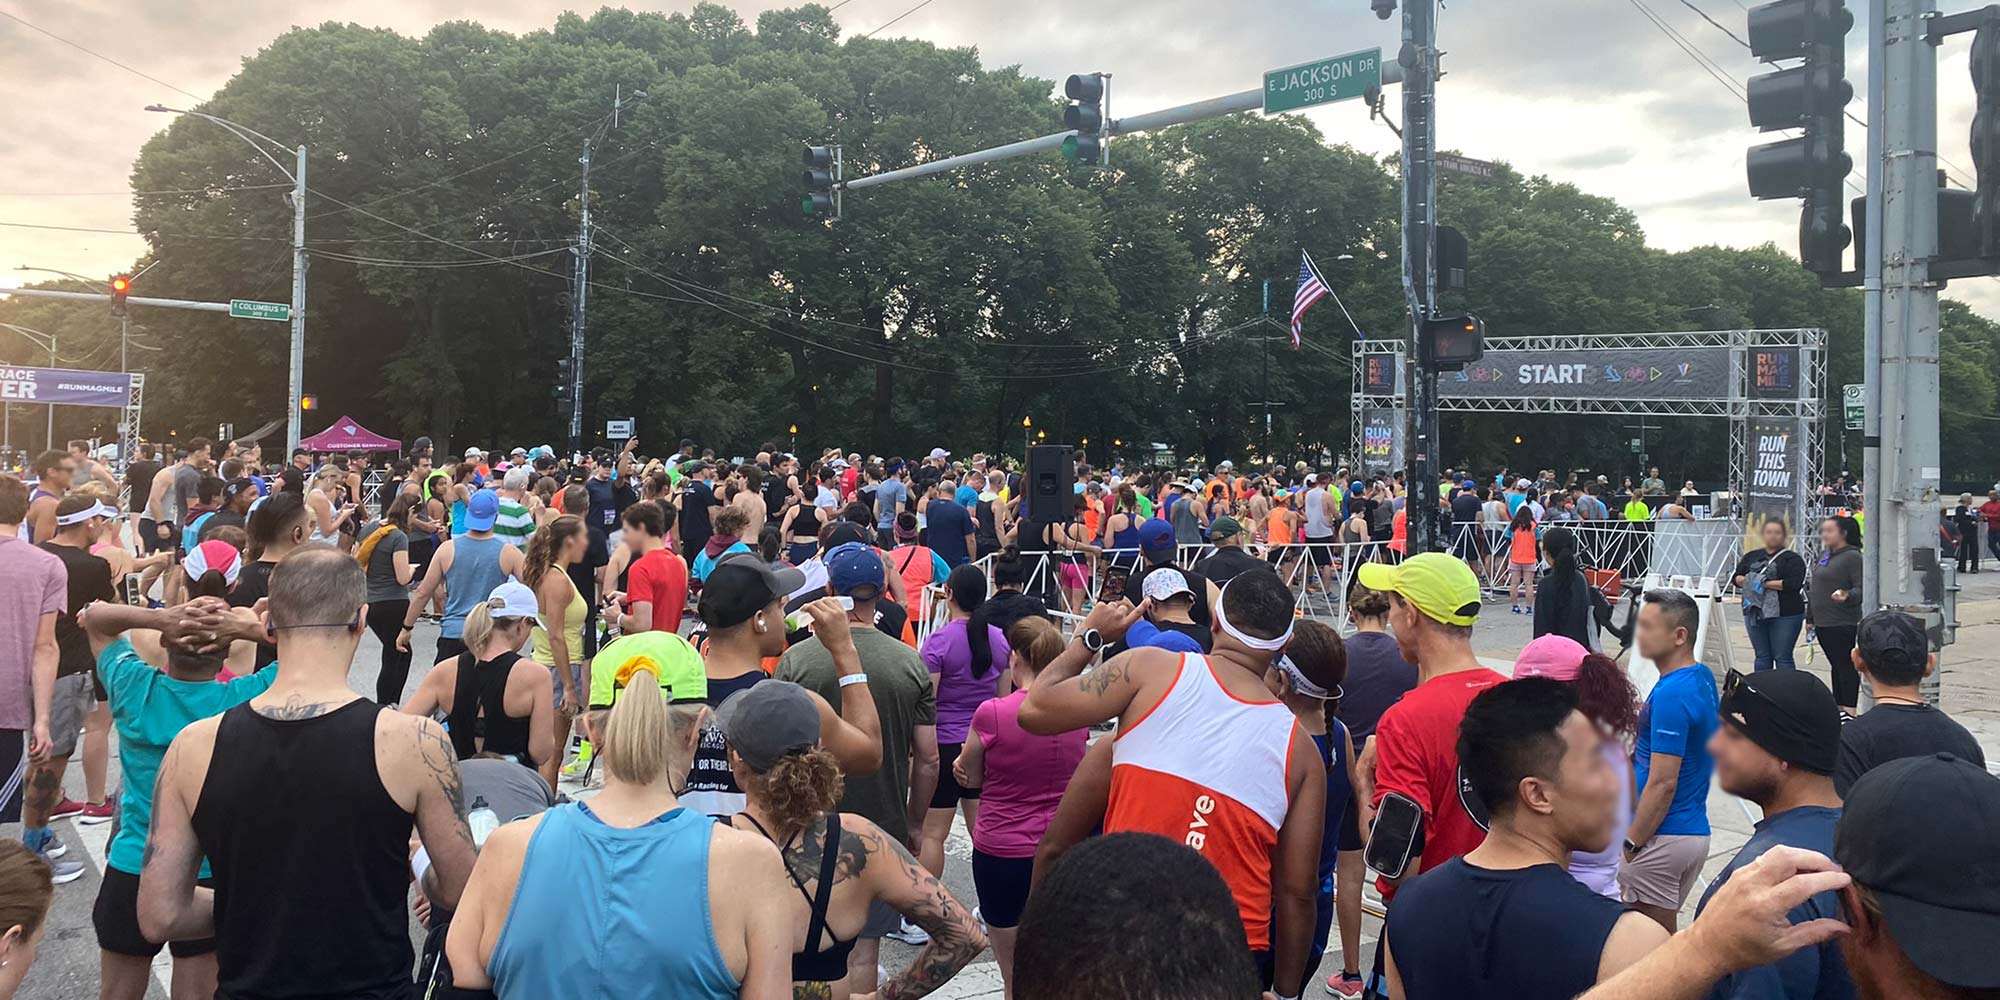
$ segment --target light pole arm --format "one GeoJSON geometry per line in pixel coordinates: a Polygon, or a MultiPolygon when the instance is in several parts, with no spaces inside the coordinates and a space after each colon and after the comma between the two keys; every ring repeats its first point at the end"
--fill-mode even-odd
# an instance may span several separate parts
{"type": "Polygon", "coordinates": [[[260,139],[282,150],[287,148],[284,144],[252,128],[218,116],[202,112],[171,108],[156,104],[148,106],[145,110],[168,113],[188,115],[209,121],[231,132],[255,149],[282,174],[296,183],[297,179],[293,172],[273,156],[255,140],[260,139]]]}

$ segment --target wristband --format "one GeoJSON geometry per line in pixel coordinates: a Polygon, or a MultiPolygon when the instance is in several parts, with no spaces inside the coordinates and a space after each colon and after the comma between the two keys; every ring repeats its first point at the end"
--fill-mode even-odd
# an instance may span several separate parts
{"type": "Polygon", "coordinates": [[[868,677],[863,673],[839,676],[838,683],[839,687],[843,688],[854,685],[868,683],[868,677]]]}

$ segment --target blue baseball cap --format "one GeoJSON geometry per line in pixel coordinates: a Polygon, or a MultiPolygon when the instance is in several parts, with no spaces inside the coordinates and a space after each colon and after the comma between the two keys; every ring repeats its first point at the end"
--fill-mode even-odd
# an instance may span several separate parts
{"type": "Polygon", "coordinates": [[[1461,484],[1461,488],[1469,490],[1477,488],[1477,485],[1473,479],[1465,479],[1461,484]]]}
{"type": "Polygon", "coordinates": [[[1171,524],[1164,520],[1153,518],[1142,523],[1139,529],[1139,545],[1142,550],[1170,550],[1176,546],[1175,534],[1171,524]]]}
{"type": "Polygon", "coordinates": [[[834,547],[825,558],[829,585],[834,593],[870,601],[879,595],[884,585],[884,569],[881,560],[872,548],[860,542],[848,542],[834,547]]]}
{"type": "Polygon", "coordinates": [[[494,527],[498,512],[498,496],[494,491],[482,489],[473,493],[467,502],[463,525],[469,531],[490,531],[494,527]]]}

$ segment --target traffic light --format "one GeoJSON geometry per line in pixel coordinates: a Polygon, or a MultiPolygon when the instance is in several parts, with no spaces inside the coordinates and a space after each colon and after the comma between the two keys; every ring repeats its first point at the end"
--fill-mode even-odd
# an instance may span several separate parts
{"type": "Polygon", "coordinates": [[[110,280],[110,291],[113,316],[125,316],[127,308],[127,297],[131,281],[130,277],[126,275],[115,275],[110,280]]]}
{"type": "Polygon", "coordinates": [[[805,168],[802,174],[802,181],[806,191],[801,204],[805,216],[829,214],[839,217],[838,185],[841,180],[842,167],[839,146],[810,145],[805,148],[803,157],[805,168]]]}
{"type": "Polygon", "coordinates": [[[1852,235],[1843,221],[1843,184],[1853,165],[1844,148],[1844,110],[1854,91],[1844,76],[1845,36],[1854,21],[1842,0],[1779,0],[1749,10],[1748,37],[1753,56],[1768,63],[1803,59],[1803,64],[1753,78],[1748,82],[1747,95],[1751,123],[1761,131],[1803,129],[1803,135],[1750,149],[1746,162],[1750,194],[1759,200],[1802,198],[1799,253],[1805,269],[1825,276],[1842,272],[1842,254],[1852,235]]]}
{"type": "Polygon", "coordinates": [[[1429,319],[1424,323],[1423,332],[1438,370],[1456,370],[1483,357],[1485,329],[1483,321],[1472,314],[1429,319]]]}
{"type": "Polygon", "coordinates": [[[1064,127],[1075,132],[1062,143],[1063,156],[1074,162],[1096,164],[1103,161],[1105,154],[1105,107],[1106,77],[1100,73],[1070,75],[1065,82],[1065,95],[1072,103],[1065,108],[1063,115],[1064,127]]]}
{"type": "Polygon", "coordinates": [[[300,401],[300,407],[302,411],[311,411],[318,409],[318,401],[316,395],[312,394],[302,394],[300,401]]]}
{"type": "Polygon", "coordinates": [[[1979,249],[1977,256],[1992,260],[2000,257],[2000,23],[1988,18],[1975,32],[1971,50],[1970,63],[1975,92],[1975,110],[1971,132],[1971,149],[1976,181],[1971,217],[1979,249]]]}
{"type": "Polygon", "coordinates": [[[552,394],[557,401],[566,403],[570,397],[573,368],[571,358],[567,356],[557,358],[552,394]]]}

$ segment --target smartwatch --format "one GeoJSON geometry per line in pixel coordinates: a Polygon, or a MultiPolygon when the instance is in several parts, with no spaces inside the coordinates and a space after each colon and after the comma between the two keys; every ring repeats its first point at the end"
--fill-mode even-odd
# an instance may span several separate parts
{"type": "Polygon", "coordinates": [[[1086,649],[1094,655],[1100,653],[1106,644],[1102,634],[1095,628],[1083,630],[1079,637],[1086,649]]]}

